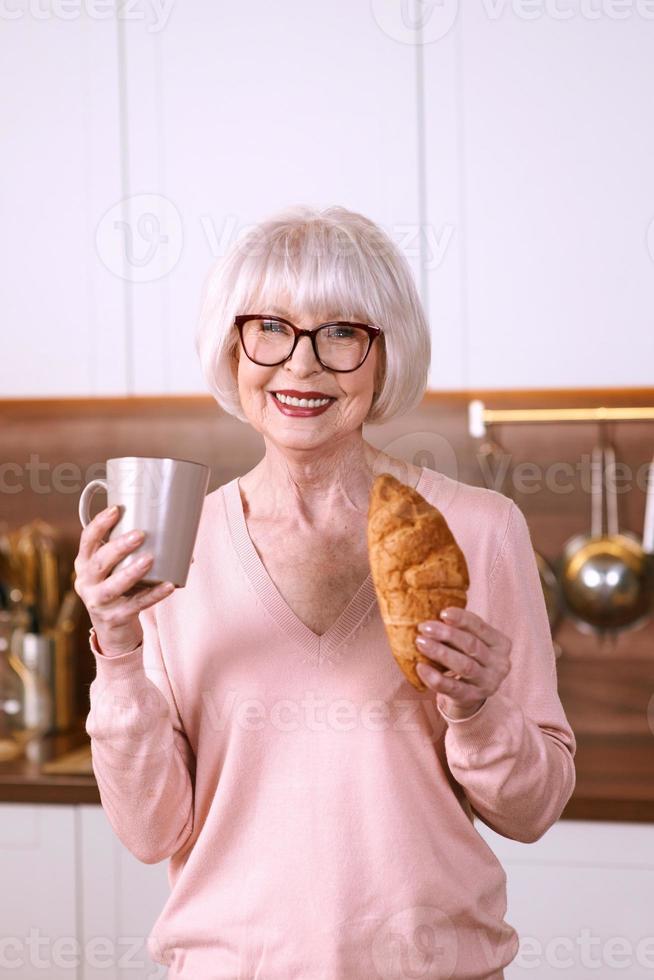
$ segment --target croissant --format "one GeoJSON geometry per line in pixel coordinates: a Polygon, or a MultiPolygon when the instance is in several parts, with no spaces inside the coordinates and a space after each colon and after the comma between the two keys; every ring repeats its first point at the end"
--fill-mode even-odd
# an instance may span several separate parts
{"type": "Polygon", "coordinates": [[[431,619],[438,619],[442,610],[449,606],[466,607],[469,578],[467,563],[442,513],[416,491],[389,474],[384,473],[376,477],[372,487],[368,511],[367,538],[370,568],[382,618],[393,656],[409,682],[420,691],[428,689],[415,670],[418,661],[434,665],[434,661],[415,647],[419,623],[431,619]]]}

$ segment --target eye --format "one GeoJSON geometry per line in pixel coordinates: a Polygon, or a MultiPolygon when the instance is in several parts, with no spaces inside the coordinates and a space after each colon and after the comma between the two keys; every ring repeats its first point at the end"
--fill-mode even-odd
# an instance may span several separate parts
{"type": "Polygon", "coordinates": [[[263,318],[259,322],[260,329],[264,332],[285,332],[287,329],[284,324],[272,319],[263,318]]]}
{"type": "Polygon", "coordinates": [[[327,327],[325,332],[326,336],[329,340],[342,341],[352,340],[354,339],[359,340],[363,335],[367,336],[364,331],[357,327],[344,324],[340,324],[327,327]]]}

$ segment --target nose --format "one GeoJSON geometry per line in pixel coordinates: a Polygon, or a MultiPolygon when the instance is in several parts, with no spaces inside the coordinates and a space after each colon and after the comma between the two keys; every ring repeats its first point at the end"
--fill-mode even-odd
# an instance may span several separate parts
{"type": "Polygon", "coordinates": [[[322,372],[322,367],[316,358],[310,337],[306,336],[300,338],[291,358],[286,365],[291,365],[295,373],[302,375],[315,372],[317,370],[322,372]]]}

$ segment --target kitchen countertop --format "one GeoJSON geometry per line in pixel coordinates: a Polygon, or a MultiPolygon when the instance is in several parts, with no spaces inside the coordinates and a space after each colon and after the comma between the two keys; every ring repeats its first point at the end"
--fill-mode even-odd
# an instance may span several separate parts
{"type": "Polygon", "coordinates": [[[65,754],[83,746],[90,746],[90,741],[83,725],[71,732],[46,735],[42,740],[40,750],[40,761],[34,761],[25,757],[9,761],[0,762],[0,802],[47,803],[61,803],[68,804],[85,803],[100,804],[100,794],[93,774],[47,773],[42,771],[42,765],[62,758],[65,754]]]}
{"type": "MultiPolygon", "coordinates": [[[[577,776],[576,788],[562,815],[562,819],[617,821],[654,822],[654,736],[609,734],[605,735],[578,735],[575,760],[577,776]]],[[[100,803],[99,791],[93,774],[57,774],[41,772],[41,763],[24,758],[0,764],[0,802],[55,803],[100,803]]],[[[91,745],[83,726],[71,733],[46,736],[42,744],[42,762],[52,761],[77,748],[91,745]]]]}

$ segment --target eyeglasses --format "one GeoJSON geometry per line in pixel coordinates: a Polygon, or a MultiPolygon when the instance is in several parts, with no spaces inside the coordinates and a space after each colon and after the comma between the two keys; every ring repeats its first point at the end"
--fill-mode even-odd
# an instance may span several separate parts
{"type": "Polygon", "coordinates": [[[331,321],[311,330],[301,330],[282,317],[255,314],[235,316],[234,324],[239,332],[242,347],[247,357],[253,362],[262,366],[273,366],[283,363],[291,357],[301,336],[310,337],[315,357],[324,368],[341,373],[347,373],[358,369],[365,361],[373,342],[382,332],[381,328],[367,324],[342,321],[331,321]]]}

